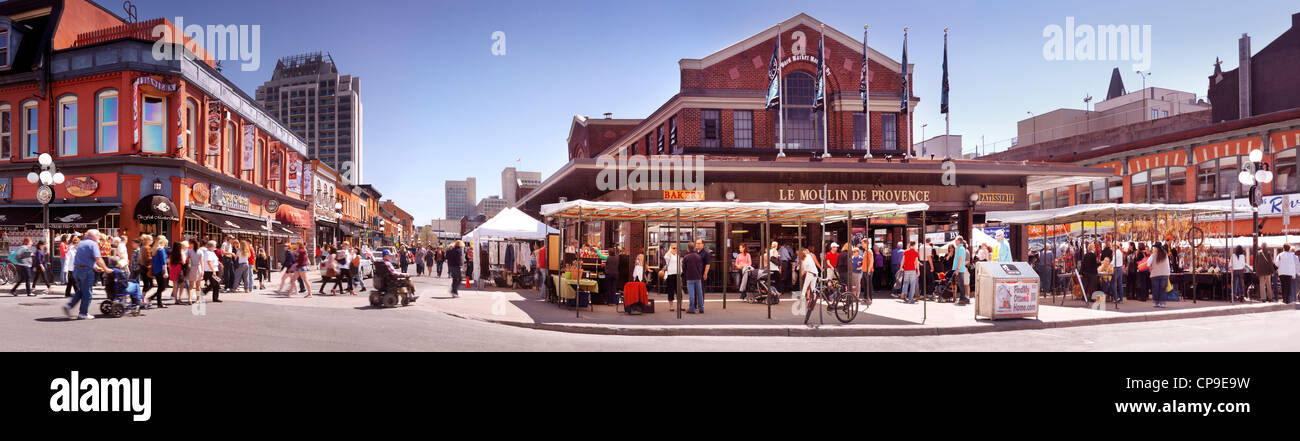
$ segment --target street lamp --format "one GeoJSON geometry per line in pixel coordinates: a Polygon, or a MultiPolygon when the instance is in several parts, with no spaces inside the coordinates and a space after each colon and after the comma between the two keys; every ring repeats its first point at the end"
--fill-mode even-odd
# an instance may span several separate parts
{"type": "Polygon", "coordinates": [[[1239,174],[1239,182],[1244,186],[1249,186],[1249,201],[1252,208],[1252,229],[1253,239],[1251,253],[1252,259],[1258,252],[1258,246],[1260,231],[1258,206],[1262,203],[1262,190],[1259,185],[1273,182],[1274,175],[1269,164],[1263,161],[1263,151],[1257,148],[1249,153],[1249,162],[1243,165],[1243,169],[1239,174]]]}
{"type": "MultiPolygon", "coordinates": [[[[40,184],[37,193],[37,198],[43,207],[43,227],[47,236],[49,232],[49,203],[53,200],[54,192],[52,185],[57,185],[65,182],[65,177],[54,165],[52,157],[47,153],[42,153],[38,158],[39,166],[34,166],[31,172],[27,176],[27,181],[31,184],[40,184]]],[[[46,241],[49,242],[50,238],[46,236],[46,241]]]]}

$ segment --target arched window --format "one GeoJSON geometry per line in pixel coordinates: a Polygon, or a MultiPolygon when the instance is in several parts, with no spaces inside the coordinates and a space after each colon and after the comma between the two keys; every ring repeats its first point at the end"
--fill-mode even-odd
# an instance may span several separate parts
{"type": "Polygon", "coordinates": [[[119,99],[117,90],[106,90],[98,94],[96,98],[96,148],[98,153],[114,153],[119,151],[119,99]]]}
{"type": "Polygon", "coordinates": [[[22,128],[23,140],[23,158],[29,159],[39,157],[39,116],[38,103],[33,100],[24,103],[22,108],[23,114],[22,128]]]}
{"type": "Polygon", "coordinates": [[[196,102],[192,99],[187,99],[185,111],[185,140],[186,146],[189,150],[190,157],[197,163],[199,160],[199,152],[200,148],[197,142],[196,130],[197,130],[198,107],[196,102]]]}
{"type": "Polygon", "coordinates": [[[76,156],[78,151],[77,146],[77,98],[74,94],[59,99],[57,115],[58,119],[58,141],[59,147],[58,152],[60,157],[76,156]]]}
{"type": "Polygon", "coordinates": [[[141,148],[143,152],[148,153],[166,154],[168,150],[166,140],[167,114],[165,97],[144,96],[141,111],[142,118],[141,125],[141,148]]]}
{"type": "Polygon", "coordinates": [[[0,104],[0,160],[7,160],[11,159],[12,153],[12,129],[11,125],[12,117],[11,108],[9,104],[0,104]]]}
{"type": "Polygon", "coordinates": [[[259,139],[256,142],[256,146],[254,172],[254,183],[260,185],[265,185],[262,179],[263,173],[263,168],[262,164],[266,160],[265,145],[263,140],[259,139]]]}
{"type": "Polygon", "coordinates": [[[223,171],[228,174],[235,174],[235,167],[234,169],[235,159],[234,140],[238,135],[238,131],[234,122],[228,122],[226,126],[223,147],[223,171]]]}
{"type": "MultiPolygon", "coordinates": [[[[795,72],[785,76],[784,106],[782,110],[784,121],[784,138],[787,149],[822,149],[822,122],[818,114],[812,111],[816,86],[816,82],[813,75],[803,72],[795,72]]],[[[776,139],[781,139],[780,125],[777,125],[776,139]]]]}

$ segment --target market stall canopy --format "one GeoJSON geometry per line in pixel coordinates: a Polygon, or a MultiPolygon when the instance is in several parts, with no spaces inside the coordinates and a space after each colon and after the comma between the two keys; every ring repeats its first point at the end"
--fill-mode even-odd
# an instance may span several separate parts
{"type": "Polygon", "coordinates": [[[847,220],[851,214],[855,219],[883,216],[891,216],[929,210],[929,205],[924,203],[902,204],[887,203],[823,204],[756,202],[662,202],[635,204],[619,202],[598,202],[578,200],[541,206],[541,214],[545,216],[598,221],[635,221],[672,222],[678,220],[678,209],[681,222],[720,222],[727,220],[734,222],[779,222],[820,221],[824,215],[827,222],[835,222],[847,220]]]}
{"type": "Polygon", "coordinates": [[[465,236],[470,242],[476,242],[481,239],[508,239],[531,240],[544,240],[548,234],[559,234],[558,230],[548,227],[543,223],[529,216],[516,208],[511,207],[504,210],[465,236]]]}
{"type": "MultiPolygon", "coordinates": [[[[1232,208],[1201,203],[1191,204],[1112,204],[1091,204],[1049,209],[1010,211],[996,211],[986,213],[986,220],[990,222],[1000,222],[1006,224],[1033,225],[1053,225],[1089,221],[1103,221],[1124,218],[1151,216],[1156,214],[1221,215],[1232,213],[1232,208]]],[[[1250,216],[1250,209],[1243,210],[1239,208],[1236,214],[1250,216]]]]}
{"type": "Polygon", "coordinates": [[[139,220],[152,222],[157,221],[176,221],[180,220],[179,214],[175,205],[170,199],[165,196],[159,195],[150,195],[140,200],[136,206],[134,216],[139,220]]]}

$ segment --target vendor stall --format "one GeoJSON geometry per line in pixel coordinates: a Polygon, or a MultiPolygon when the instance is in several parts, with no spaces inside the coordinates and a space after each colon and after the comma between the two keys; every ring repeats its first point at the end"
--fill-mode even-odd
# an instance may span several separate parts
{"type": "Polygon", "coordinates": [[[545,239],[548,234],[559,234],[558,230],[549,227],[515,208],[511,207],[506,209],[463,237],[464,241],[474,244],[476,249],[487,249],[489,257],[489,264],[493,274],[484,275],[482,271],[476,271],[477,281],[481,286],[482,278],[515,270],[505,266],[506,260],[513,260],[515,264],[527,264],[526,258],[518,257],[532,255],[529,245],[519,241],[540,241],[545,239]],[[486,246],[489,242],[493,246],[486,246]]]}

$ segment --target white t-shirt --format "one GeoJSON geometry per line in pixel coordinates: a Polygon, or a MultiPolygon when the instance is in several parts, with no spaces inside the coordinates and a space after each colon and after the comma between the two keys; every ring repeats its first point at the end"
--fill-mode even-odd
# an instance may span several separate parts
{"type": "Polygon", "coordinates": [[[805,257],[802,263],[802,269],[805,274],[817,275],[819,273],[816,261],[811,255],[805,257]]]}
{"type": "Polygon", "coordinates": [[[769,249],[768,255],[769,267],[769,271],[779,271],[780,269],[779,261],[780,255],[779,250],[775,249],[769,249]]]}
{"type": "Polygon", "coordinates": [[[1246,260],[1244,254],[1240,255],[1234,254],[1233,253],[1231,261],[1231,269],[1234,271],[1243,270],[1244,272],[1246,265],[1246,260]]]}
{"type": "Polygon", "coordinates": [[[206,248],[202,248],[199,252],[202,270],[205,272],[217,272],[219,267],[219,260],[215,252],[206,248]]]}
{"type": "Polygon", "coordinates": [[[666,275],[677,275],[679,270],[678,259],[680,257],[671,253],[666,253],[664,257],[664,262],[666,273],[666,275]]]}

